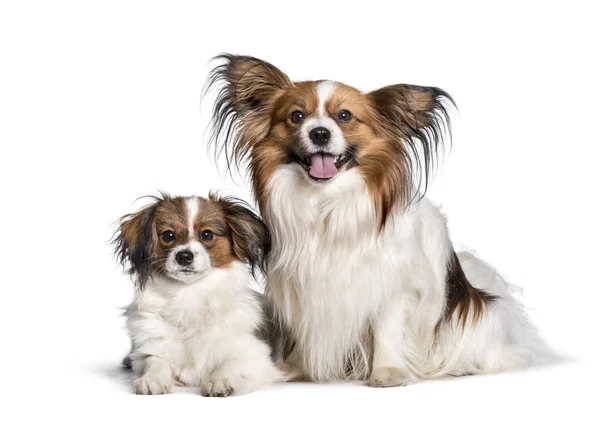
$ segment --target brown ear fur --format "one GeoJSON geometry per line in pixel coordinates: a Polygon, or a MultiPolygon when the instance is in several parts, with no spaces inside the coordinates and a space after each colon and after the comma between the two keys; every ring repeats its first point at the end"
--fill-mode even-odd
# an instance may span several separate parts
{"type": "Polygon", "coordinates": [[[233,247],[233,252],[238,259],[249,264],[254,275],[256,266],[264,272],[267,258],[271,246],[270,237],[266,226],[262,220],[253,212],[245,202],[233,197],[216,198],[212,193],[210,198],[219,202],[223,209],[231,236],[233,247]]]}
{"type": "Polygon", "coordinates": [[[215,148],[216,156],[224,152],[229,170],[232,164],[239,166],[247,156],[254,145],[267,135],[270,125],[270,119],[273,105],[282,90],[293,85],[292,81],[281,71],[271,64],[253,57],[228,54],[223,54],[214,58],[224,63],[213,69],[209,76],[205,92],[215,85],[220,85],[216,102],[214,106],[212,119],[213,127],[211,142],[215,148]]]}
{"type": "Polygon", "coordinates": [[[112,242],[115,247],[114,252],[119,262],[134,278],[134,282],[139,285],[142,290],[151,273],[152,259],[152,254],[156,240],[154,238],[153,223],[156,204],[151,204],[132,214],[127,214],[120,219],[120,226],[115,235],[112,242]]]}
{"type": "Polygon", "coordinates": [[[440,149],[443,148],[443,135],[450,132],[450,124],[447,105],[454,105],[452,98],[442,89],[399,84],[384,87],[368,94],[375,117],[375,129],[378,136],[384,140],[385,144],[381,145],[379,154],[373,154],[373,166],[366,166],[373,174],[366,178],[368,184],[370,180],[380,188],[371,192],[378,192],[379,198],[375,199],[380,211],[380,223],[383,227],[392,207],[398,204],[406,206],[417,196],[425,192],[440,149]]]}

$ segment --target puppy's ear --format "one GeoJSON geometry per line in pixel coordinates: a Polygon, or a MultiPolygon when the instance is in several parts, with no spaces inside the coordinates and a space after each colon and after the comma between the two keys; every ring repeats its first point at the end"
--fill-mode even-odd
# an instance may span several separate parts
{"type": "Polygon", "coordinates": [[[210,72],[204,92],[208,92],[213,86],[220,86],[217,99],[213,109],[211,142],[217,155],[224,153],[227,160],[228,168],[233,164],[238,165],[246,158],[253,146],[267,134],[270,126],[270,118],[273,105],[284,89],[293,86],[292,81],[284,73],[274,66],[266,62],[253,57],[228,54],[223,54],[213,59],[224,62],[210,72]]]}
{"type": "Polygon", "coordinates": [[[223,209],[231,236],[233,247],[233,252],[238,259],[249,264],[254,276],[256,267],[263,271],[265,270],[266,261],[271,247],[270,237],[266,226],[262,220],[250,209],[246,203],[233,197],[225,197],[217,200],[222,205],[223,209]]]}
{"type": "Polygon", "coordinates": [[[114,252],[119,262],[126,270],[130,274],[134,277],[134,281],[142,290],[151,272],[152,261],[154,245],[154,232],[153,228],[154,214],[156,208],[156,204],[147,206],[135,213],[123,216],[120,220],[120,226],[117,230],[113,239],[114,252]]]}

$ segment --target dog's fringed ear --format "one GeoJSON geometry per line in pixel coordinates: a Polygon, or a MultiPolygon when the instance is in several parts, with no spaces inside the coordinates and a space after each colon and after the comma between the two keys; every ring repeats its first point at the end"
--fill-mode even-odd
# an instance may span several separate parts
{"type": "Polygon", "coordinates": [[[153,228],[154,213],[156,208],[156,204],[152,204],[143,208],[135,213],[123,216],[120,220],[120,226],[117,230],[113,238],[114,252],[117,259],[127,272],[132,276],[135,282],[142,290],[151,273],[154,241],[153,228]]]}
{"type": "Polygon", "coordinates": [[[407,174],[417,178],[416,189],[423,192],[427,187],[431,172],[434,168],[439,153],[443,148],[444,134],[451,135],[448,109],[457,106],[449,94],[438,88],[399,84],[384,87],[367,94],[372,102],[372,106],[378,117],[378,125],[384,137],[389,140],[395,140],[404,144],[404,150],[407,162],[407,174]]]}
{"type": "MultiPolygon", "coordinates": [[[[226,218],[228,228],[230,232],[233,246],[233,252],[238,259],[249,264],[253,275],[257,266],[263,273],[266,269],[266,261],[270,250],[271,244],[269,233],[267,228],[261,218],[250,209],[247,203],[233,197],[224,197],[216,200],[222,205],[226,218]]],[[[211,194],[211,200],[217,198],[211,194]]]]}
{"type": "Polygon", "coordinates": [[[246,159],[253,146],[259,141],[266,136],[270,126],[270,117],[273,105],[284,89],[293,85],[292,81],[281,71],[271,64],[253,57],[228,54],[222,54],[213,59],[222,63],[210,72],[204,91],[204,95],[213,87],[218,87],[217,98],[213,107],[211,144],[217,157],[223,153],[227,161],[227,167],[230,172],[232,164],[237,167],[246,159]]]}

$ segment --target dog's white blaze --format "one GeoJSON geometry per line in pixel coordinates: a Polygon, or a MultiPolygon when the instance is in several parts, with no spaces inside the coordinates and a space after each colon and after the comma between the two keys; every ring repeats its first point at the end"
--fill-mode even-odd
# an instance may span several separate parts
{"type": "Polygon", "coordinates": [[[195,238],[194,222],[195,222],[199,208],[199,199],[196,197],[190,197],[186,199],[186,203],[188,222],[188,234],[189,238],[195,238]]]}
{"type": "MultiPolygon", "coordinates": [[[[168,256],[165,266],[168,272],[174,274],[181,268],[176,261],[176,254],[181,251],[186,250],[190,251],[194,254],[194,258],[191,268],[197,272],[203,272],[210,268],[211,264],[209,255],[203,245],[198,239],[198,235],[195,231],[194,226],[200,206],[200,199],[197,197],[188,197],[185,201],[186,212],[188,228],[188,242],[172,249],[168,256]]],[[[199,276],[195,274],[190,275],[178,274],[177,279],[183,282],[191,283],[196,281],[199,276]]]]}
{"type": "Polygon", "coordinates": [[[333,94],[337,86],[337,82],[326,80],[318,83],[317,87],[318,107],[317,111],[319,117],[327,117],[326,106],[327,103],[333,94]]]}
{"type": "Polygon", "coordinates": [[[327,114],[326,105],[337,88],[337,83],[332,81],[323,81],[317,84],[316,89],[318,101],[318,107],[316,112],[316,116],[308,118],[303,124],[301,130],[301,141],[306,151],[312,154],[324,151],[335,156],[341,155],[348,148],[342,131],[334,119],[327,114]],[[309,134],[311,130],[318,127],[326,127],[331,133],[331,139],[325,148],[315,146],[313,142],[309,139],[309,134]]]}

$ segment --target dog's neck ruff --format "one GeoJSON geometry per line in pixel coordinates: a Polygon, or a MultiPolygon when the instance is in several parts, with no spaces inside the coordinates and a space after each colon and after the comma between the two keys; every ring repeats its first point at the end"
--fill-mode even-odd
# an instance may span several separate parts
{"type": "Polygon", "coordinates": [[[297,165],[287,165],[276,171],[270,185],[270,194],[265,219],[271,232],[273,247],[269,263],[268,292],[272,296],[278,313],[299,347],[303,366],[309,377],[315,380],[325,380],[349,378],[365,378],[369,371],[369,327],[364,323],[376,314],[377,297],[383,294],[386,284],[377,282],[386,278],[376,274],[383,271],[378,265],[383,246],[379,233],[376,215],[365,184],[357,171],[350,170],[338,175],[334,181],[319,185],[310,183],[297,165]]]}

